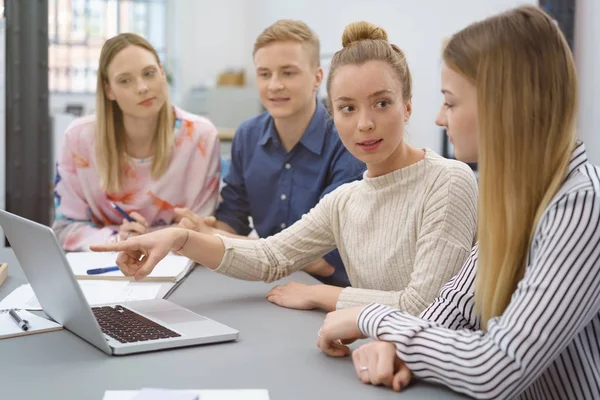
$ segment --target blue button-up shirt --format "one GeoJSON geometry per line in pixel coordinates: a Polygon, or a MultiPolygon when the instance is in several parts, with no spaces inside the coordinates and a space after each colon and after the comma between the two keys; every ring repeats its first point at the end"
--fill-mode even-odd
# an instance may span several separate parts
{"type": "MultiPolygon", "coordinates": [[[[291,151],[287,152],[280,140],[272,117],[266,112],[243,123],[238,129],[232,142],[230,171],[224,179],[225,184],[221,193],[223,199],[217,207],[216,215],[217,219],[228,224],[239,234],[248,235],[251,231],[248,217],[252,218],[254,228],[260,237],[268,237],[293,224],[318,203],[321,198],[342,184],[361,178],[366,168],[364,164],[352,156],[343,145],[324,105],[318,100],[315,113],[299,142],[291,151]]],[[[334,251],[324,257],[336,270],[333,276],[328,279],[317,278],[324,282],[340,285],[349,285],[346,273],[338,253],[334,251]]]]}

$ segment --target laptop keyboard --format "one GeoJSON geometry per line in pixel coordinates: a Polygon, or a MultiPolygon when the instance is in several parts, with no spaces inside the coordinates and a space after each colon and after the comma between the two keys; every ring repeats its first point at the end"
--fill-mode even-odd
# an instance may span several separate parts
{"type": "Polygon", "coordinates": [[[92,310],[100,326],[103,333],[122,343],[130,343],[169,338],[176,337],[180,337],[181,335],[135,312],[118,305],[113,307],[112,306],[92,307],[92,310]]]}

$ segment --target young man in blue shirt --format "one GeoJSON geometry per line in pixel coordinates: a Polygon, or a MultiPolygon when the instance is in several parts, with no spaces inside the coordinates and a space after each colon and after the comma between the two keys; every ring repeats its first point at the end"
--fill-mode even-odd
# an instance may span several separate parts
{"type": "MultiPolygon", "coordinates": [[[[238,129],[233,139],[230,172],[224,179],[225,185],[221,193],[222,199],[216,211],[216,219],[202,219],[187,210],[176,210],[181,219],[180,225],[196,230],[246,238],[251,231],[249,216],[259,237],[271,236],[291,225],[318,203],[321,198],[342,184],[361,178],[366,167],[349,153],[343,145],[325,107],[315,96],[323,78],[323,71],[320,65],[320,46],[318,37],[307,25],[300,21],[280,20],[263,31],[254,44],[254,62],[260,99],[267,112],[244,122],[238,129]]],[[[325,284],[348,286],[349,280],[337,250],[306,266],[305,270],[325,284]]]]}

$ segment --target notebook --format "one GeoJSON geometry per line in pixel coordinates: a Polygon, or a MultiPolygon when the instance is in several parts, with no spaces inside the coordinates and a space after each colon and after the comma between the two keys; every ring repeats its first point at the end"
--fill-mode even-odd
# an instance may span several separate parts
{"type": "Polygon", "coordinates": [[[145,388],[141,390],[106,391],[102,400],[155,400],[159,399],[164,400],[188,400],[197,398],[200,400],[270,400],[267,389],[249,389],[227,390],[181,390],[163,389],[145,388]]]}
{"type": "MultiPolygon", "coordinates": [[[[126,277],[121,271],[116,271],[95,275],[88,275],[86,270],[91,269],[115,266],[118,253],[72,252],[65,255],[77,279],[114,280],[134,280],[134,277],[126,277]]],[[[169,254],[162,260],[157,265],[148,277],[142,281],[168,281],[177,282],[184,278],[194,267],[195,263],[185,257],[172,254],[169,254]]]]}
{"type": "Polygon", "coordinates": [[[14,321],[9,314],[9,309],[2,309],[0,312],[0,339],[3,339],[28,335],[54,331],[62,329],[63,327],[55,322],[35,315],[25,310],[15,310],[21,318],[28,321],[29,325],[29,330],[23,331],[14,321]]]}

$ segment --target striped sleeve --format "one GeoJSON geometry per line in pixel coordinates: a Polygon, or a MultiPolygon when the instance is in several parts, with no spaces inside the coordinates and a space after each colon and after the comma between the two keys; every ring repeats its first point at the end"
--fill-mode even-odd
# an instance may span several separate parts
{"type": "Polygon", "coordinates": [[[539,377],[600,311],[600,275],[597,270],[600,263],[600,197],[589,189],[565,195],[550,208],[541,222],[536,239],[538,246],[503,315],[488,321],[488,331],[452,330],[437,322],[423,320],[381,305],[369,305],[359,316],[358,325],[363,334],[377,339],[394,343],[399,357],[404,360],[416,377],[445,385],[453,390],[480,399],[515,398],[539,377]]]}
{"type": "Polygon", "coordinates": [[[420,317],[426,320],[438,322],[443,327],[455,330],[461,329],[478,330],[481,323],[474,310],[474,291],[475,273],[478,256],[478,245],[475,245],[464,265],[457,275],[456,275],[442,287],[438,296],[430,306],[421,313],[420,317]]]}

